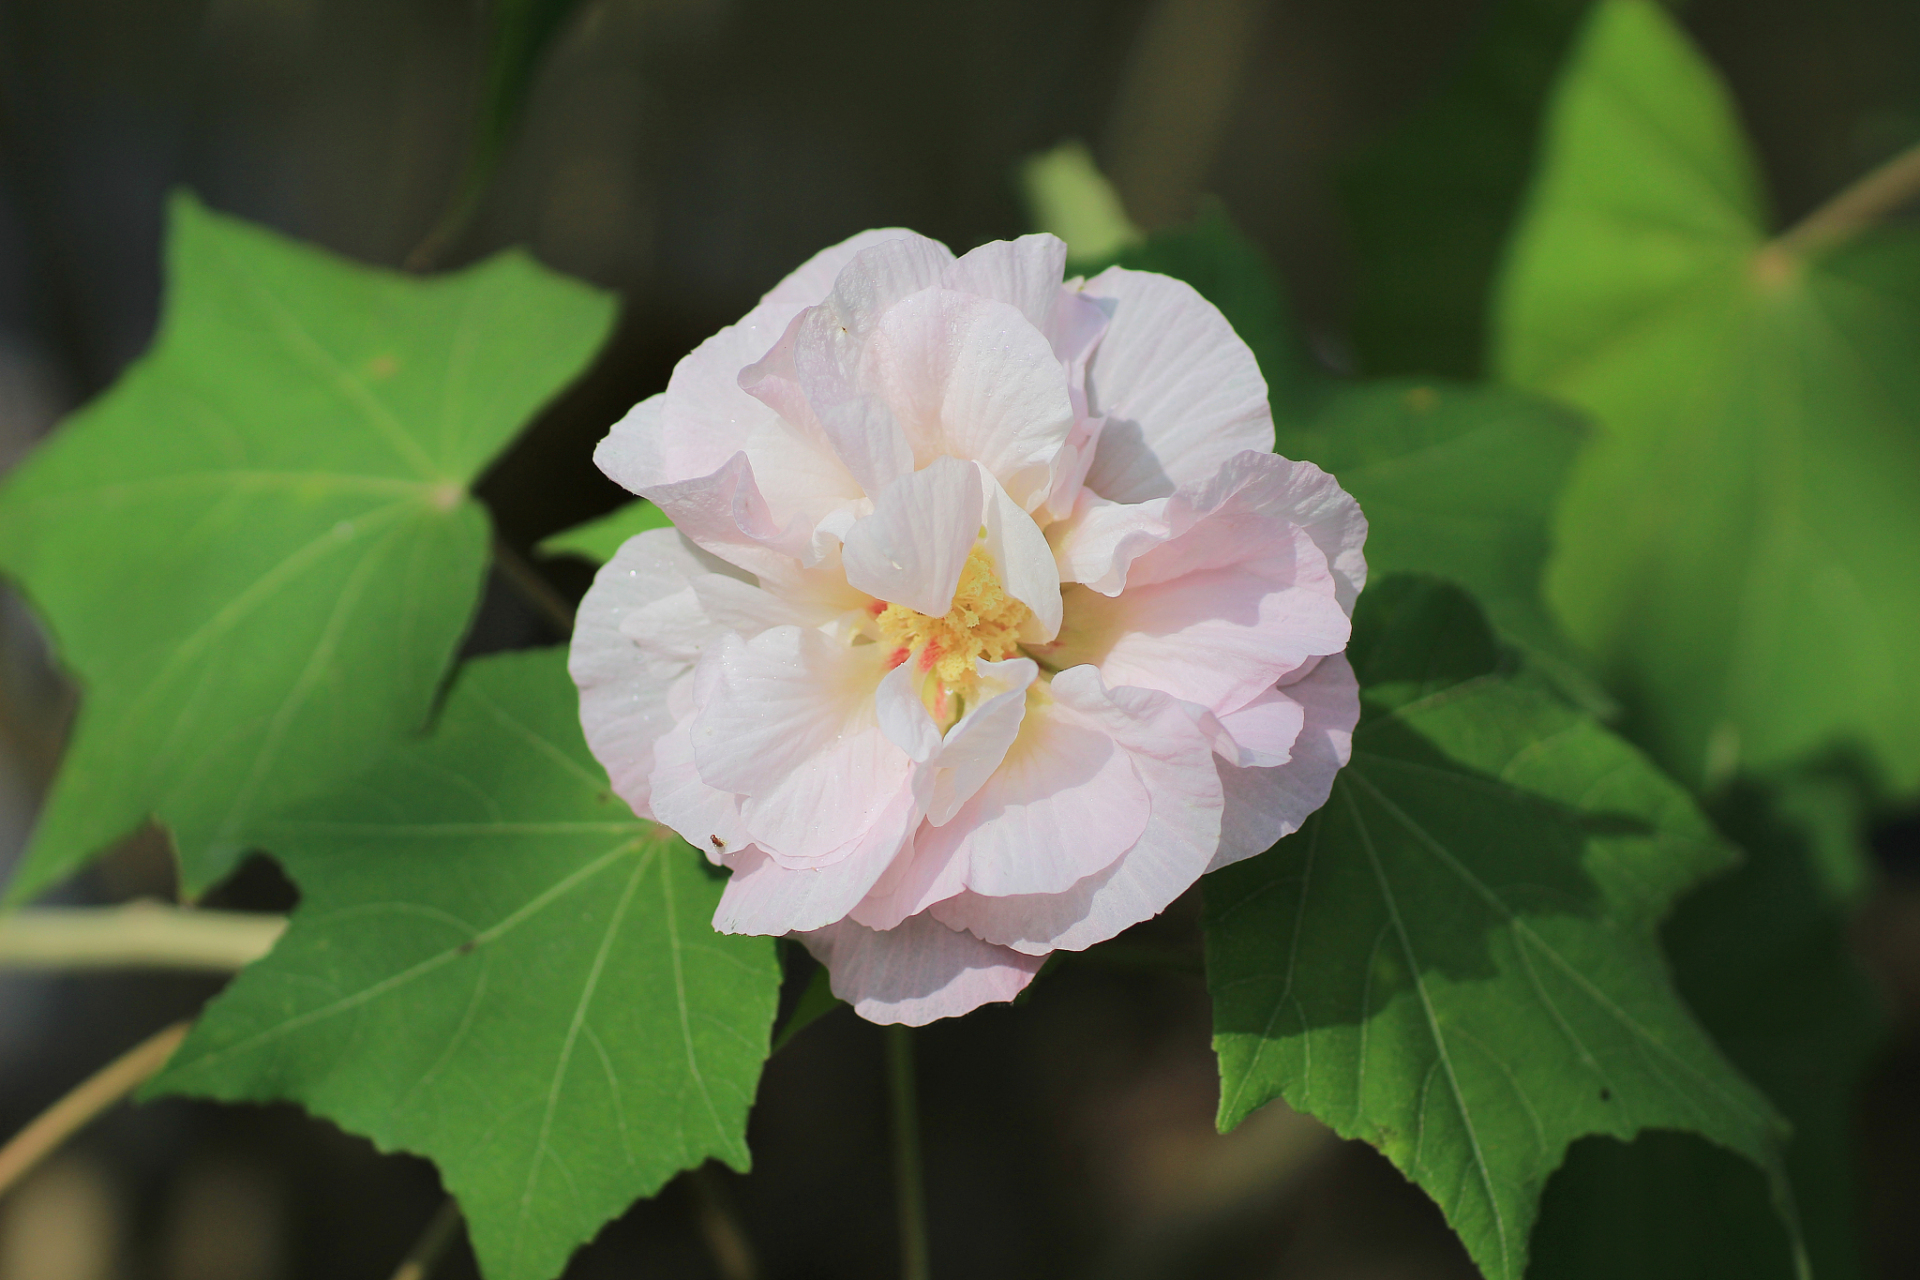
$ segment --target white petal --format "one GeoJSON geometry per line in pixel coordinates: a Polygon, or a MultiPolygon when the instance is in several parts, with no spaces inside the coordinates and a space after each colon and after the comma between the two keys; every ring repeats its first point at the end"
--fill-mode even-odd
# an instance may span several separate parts
{"type": "Polygon", "coordinates": [[[818,929],[841,919],[865,896],[910,838],[916,818],[911,798],[903,791],[884,815],[850,848],[822,866],[795,869],[779,866],[756,847],[726,861],[734,868],[712,922],[718,932],[780,936],[792,931],[818,929]]]}
{"type": "Polygon", "coordinates": [[[984,697],[966,711],[961,720],[947,732],[936,753],[916,774],[916,789],[927,809],[927,820],[937,827],[949,821],[998,768],[1018,733],[1025,714],[1027,691],[1039,674],[1037,664],[1023,657],[994,663],[976,659],[975,667],[982,680],[984,697]]]}
{"type": "Polygon", "coordinates": [[[861,232],[816,254],[784,279],[762,299],[762,303],[775,303],[803,307],[816,305],[826,298],[842,270],[863,250],[890,240],[919,240],[924,238],[911,231],[900,228],[884,228],[861,232]]]}
{"type": "Polygon", "coordinates": [[[743,452],[734,454],[715,472],[677,483],[647,486],[642,494],[659,507],[681,534],[711,553],[754,574],[764,575],[788,568],[809,550],[809,531],[799,522],[784,528],[775,523],[770,509],[759,489],[750,461],[743,452]]]}
{"type": "Polygon", "coordinates": [[[996,241],[979,246],[958,258],[946,271],[942,283],[948,289],[974,294],[1010,305],[1020,312],[1035,329],[1044,331],[1052,325],[1062,287],[1067,250],[1065,242],[1050,234],[1036,233],[1010,241],[996,241]]]}
{"type": "Polygon", "coordinates": [[[1336,601],[1326,561],[1305,531],[1294,527],[1250,520],[1231,528],[1212,526],[1221,537],[1220,556],[1239,555],[1241,561],[1142,586],[1130,585],[1120,596],[1109,598],[1079,587],[1069,591],[1066,623],[1057,643],[1043,655],[1056,666],[1095,664],[1108,685],[1156,689],[1221,713],[1241,708],[1312,657],[1343,649],[1351,625],[1336,601]]]}
{"type": "Polygon", "coordinates": [[[833,993],[853,1005],[858,1014],[869,1021],[920,1026],[940,1018],[962,1015],[985,1003],[1010,1001],[1030,982],[1043,959],[989,945],[923,915],[914,917],[892,930],[880,933],[848,921],[797,936],[829,970],[833,993]]]}
{"type": "Polygon", "coordinates": [[[1060,629],[1062,612],[1059,572],[1050,545],[1032,517],[1012,499],[983,465],[980,474],[986,497],[984,523],[986,548],[993,560],[1003,586],[1008,593],[1028,606],[1034,617],[1022,628],[1020,638],[1024,643],[1052,642],[1060,629]]]}
{"type": "Polygon", "coordinates": [[[1087,369],[1090,411],[1108,418],[1087,484],[1111,501],[1131,503],[1171,494],[1178,486],[1207,478],[1231,456],[1245,450],[1272,451],[1273,431],[1266,386],[1253,355],[1220,313],[1186,283],[1161,275],[1111,268],[1083,286],[1086,295],[1114,303],[1109,326],[1087,369]]]}
{"type": "Polygon", "coordinates": [[[1064,370],[1044,336],[1011,305],[946,289],[929,289],[906,297],[886,312],[859,360],[859,388],[884,399],[913,450],[916,467],[944,454],[976,460],[985,465],[1024,509],[1032,509],[1044,499],[1053,459],[1071,430],[1075,417],[1064,370]]]}
{"type": "Polygon", "coordinates": [[[725,567],[669,529],[648,531],[629,540],[599,572],[581,603],[569,653],[569,670],[581,693],[581,723],[590,748],[606,768],[615,790],[643,817],[649,815],[650,778],[655,741],[672,726],[668,695],[675,681],[683,679],[704,647],[718,641],[724,629],[693,612],[680,612],[674,650],[649,653],[622,631],[630,619],[668,601],[675,610],[692,601],[689,580],[725,567]]]}
{"type": "Polygon", "coordinates": [[[887,737],[916,763],[923,763],[932,759],[941,747],[942,733],[918,693],[914,664],[907,662],[897,666],[880,681],[875,702],[877,721],[887,737]]]}
{"type": "Polygon", "coordinates": [[[987,940],[1039,956],[1054,948],[1082,950],[1162,911],[1201,875],[1219,844],[1223,796],[1211,746],[1176,700],[1163,694],[1137,689],[1104,690],[1092,669],[1078,668],[1058,674],[1050,687],[1059,700],[1099,724],[1129,756],[1152,802],[1147,825],[1136,844],[1106,869],[1057,894],[990,897],[968,891],[930,908],[935,917],[987,940]]]}
{"type": "Polygon", "coordinates": [[[690,730],[699,773],[708,785],[741,795],[742,824],[753,840],[783,865],[802,865],[838,854],[869,829],[908,782],[911,761],[878,729],[873,703],[880,674],[878,646],[851,647],[811,629],[778,626],[744,643],[729,633],[702,661],[716,673],[713,690],[693,716],[690,730]]]}
{"type": "Polygon", "coordinates": [[[650,778],[653,818],[671,828],[715,862],[725,855],[743,853],[750,845],[750,839],[740,822],[738,795],[711,787],[701,779],[694,760],[688,722],[683,720],[660,738],[654,747],[654,764],[650,778]]]}
{"type": "Polygon", "coordinates": [[[893,482],[876,498],[874,513],[856,522],[847,535],[842,559],[848,584],[875,597],[936,617],[948,612],[963,567],[980,529],[982,506],[981,481],[975,466],[947,456],[893,482]]]}
{"type": "Polygon", "coordinates": [[[1152,805],[1129,757],[1096,725],[1058,704],[1032,708],[998,769],[947,825],[922,828],[915,855],[943,862],[949,849],[964,863],[963,884],[976,893],[995,896],[1058,893],[1107,866],[1137,842],[1147,823],[1152,805]]]}
{"type": "Polygon", "coordinates": [[[1285,687],[1283,694],[1302,708],[1304,722],[1285,765],[1274,768],[1235,768],[1222,761],[1219,766],[1226,802],[1219,847],[1207,869],[1211,870],[1259,853],[1298,829],[1306,818],[1326,802],[1336,774],[1350,760],[1352,732],[1359,715],[1357,683],[1344,653],[1325,656],[1309,676],[1285,687]]]}

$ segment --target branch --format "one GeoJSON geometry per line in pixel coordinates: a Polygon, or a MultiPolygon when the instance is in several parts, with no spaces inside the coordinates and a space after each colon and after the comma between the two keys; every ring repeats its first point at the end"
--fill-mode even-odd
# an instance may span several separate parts
{"type": "Polygon", "coordinates": [[[1920,196],[1920,146],[1915,146],[1894,157],[1837,194],[1778,237],[1768,249],[1791,254],[1802,254],[1830,246],[1853,236],[1920,196]]]}
{"type": "Polygon", "coordinates": [[[127,1095],[162,1068],[189,1031],[191,1023],[183,1020],[161,1031],[109,1064],[42,1113],[0,1150],[0,1195],[10,1188],[74,1133],[127,1095]]]}
{"type": "Polygon", "coordinates": [[[125,905],[99,908],[37,908],[0,917],[0,968],[153,968],[233,972],[266,955],[287,925],[284,916],[184,908],[139,900],[125,905]]]}

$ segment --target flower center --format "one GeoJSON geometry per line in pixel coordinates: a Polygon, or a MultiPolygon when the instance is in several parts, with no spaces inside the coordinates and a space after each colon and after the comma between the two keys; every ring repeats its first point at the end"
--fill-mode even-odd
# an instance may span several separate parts
{"type": "Polygon", "coordinates": [[[922,675],[921,695],[936,720],[948,725],[958,718],[961,703],[973,694],[979,681],[974,660],[1002,661],[1016,655],[1020,628],[1031,615],[1029,607],[1007,593],[996,575],[992,558],[978,543],[968,554],[949,611],[938,618],[922,614],[898,604],[888,604],[874,618],[882,641],[890,647],[889,666],[897,666],[911,658],[922,675]]]}

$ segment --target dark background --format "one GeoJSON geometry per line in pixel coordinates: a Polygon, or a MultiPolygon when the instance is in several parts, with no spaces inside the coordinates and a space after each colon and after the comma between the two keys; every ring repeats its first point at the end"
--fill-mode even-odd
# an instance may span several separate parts
{"type": "MultiPolygon", "coordinates": [[[[620,333],[594,372],[482,484],[508,540],[522,547],[621,498],[589,465],[590,446],[625,407],[662,387],[674,361],[817,249],[871,225],[909,225],[960,249],[1027,230],[1015,175],[1021,158],[1072,137],[1086,140],[1143,226],[1174,225],[1211,192],[1281,267],[1314,352],[1348,370],[1359,275],[1338,179],[1464,58],[1493,6],[1473,0],[988,0],[959,4],[745,0],[601,0],[578,8],[539,69],[525,114],[474,220],[441,259],[451,266],[514,243],[625,298],[620,333]]],[[[158,309],[162,198],[183,183],[213,205],[372,263],[399,266],[447,206],[471,137],[485,47],[482,5],[457,0],[0,0],[0,466],[112,379],[148,342],[158,309]]],[[[1206,992],[1194,973],[1125,971],[1085,961],[1052,969],[1027,1003],[932,1027],[919,1037],[936,1270],[945,1276],[1469,1276],[1472,1272],[1431,1206],[1378,1157],[1275,1105],[1228,1139],[1216,1137],[1206,992]]],[[[0,1280],[277,1280],[388,1276],[441,1201],[433,1171],[285,1109],[169,1104],[119,1109],[0,1204],[0,1280]]],[[[680,1181],[612,1226],[574,1262],[572,1277],[725,1275],[702,1234],[719,1201],[734,1201],[768,1278],[896,1274],[879,1035],[843,1012],[809,1030],[770,1064],[753,1121],[754,1174],[680,1181]]],[[[1920,7],[1907,0],[1696,0],[1686,21],[1729,80],[1762,153],[1777,210],[1788,221],[1920,135],[1920,7]]],[[[1919,1275],[1920,912],[1914,823],[1880,828],[1886,875],[1856,934],[1898,1017],[1859,1106],[1866,1236],[1880,1276],[1919,1275]]],[[[198,978],[0,976],[0,1129],[9,1134],[88,1072],[215,989],[198,978]]],[[[72,705],[17,600],[0,601],[0,866],[20,848],[72,705]]],[[[172,892],[164,851],[150,838],[132,843],[66,893],[76,902],[172,892]]],[[[553,640],[530,611],[496,590],[475,630],[480,648],[553,640]]],[[[293,891],[260,862],[219,896],[228,905],[284,909],[293,891]]],[[[1198,959],[1193,902],[1146,928],[1151,940],[1198,959]]],[[[547,565],[564,590],[585,585],[578,566],[547,565]]],[[[438,1274],[473,1275],[457,1245],[438,1274]]]]}

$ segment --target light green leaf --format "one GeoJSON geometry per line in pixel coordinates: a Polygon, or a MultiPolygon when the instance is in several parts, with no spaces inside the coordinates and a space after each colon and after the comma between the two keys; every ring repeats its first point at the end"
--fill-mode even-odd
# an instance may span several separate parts
{"type": "Polygon", "coordinates": [[[643,499],[627,503],[602,517],[550,536],[538,544],[539,553],[546,556],[573,555],[598,565],[607,562],[628,539],[647,530],[670,527],[671,521],[656,507],[643,499]]]}
{"type": "Polygon", "coordinates": [[[1077,262],[1107,259],[1144,239],[1142,231],[1129,219],[1112,184],[1099,171],[1084,143],[1069,140],[1046,152],[1029,156],[1020,167],[1020,182],[1034,228],[1065,240],[1071,260],[1077,262]]]}
{"type": "Polygon", "coordinates": [[[1920,456],[1920,234],[1888,232],[1807,257],[1768,243],[1753,163],[1723,86],[1662,11],[1645,0],[1611,0],[1597,8],[1552,106],[1543,166],[1511,257],[1499,309],[1499,365],[1515,382],[1562,396],[1592,412],[1602,428],[1577,468],[1560,512],[1547,596],[1573,637],[1594,653],[1625,703],[1637,738],[1682,778],[1711,789],[1741,769],[1766,770],[1829,747],[1866,747],[1895,788],[1920,787],[1920,686],[1908,655],[1920,625],[1920,504],[1913,501],[1920,456]]]}
{"type": "Polygon", "coordinates": [[[279,944],[212,1002],[152,1090],[232,1100],[291,1100],[380,1145],[430,1157],[463,1209],[476,1253],[489,1280],[547,1280],[608,1220],[682,1170],[713,1156],[746,1169],[745,1121],[768,1045],[780,977],[773,939],[716,935],[710,925],[722,880],[691,847],[630,813],[584,745],[563,650],[480,659],[464,669],[431,741],[396,749],[354,784],[279,819],[266,830],[270,846],[300,886],[303,898],[279,944]]]}
{"type": "Polygon", "coordinates": [[[1221,1125],[1227,1129],[1275,1097],[1380,1150],[1435,1199],[1483,1272],[1493,1280],[1519,1280],[1541,1191],[1571,1143],[1587,1133],[1626,1137],[1648,1128],[1696,1132],[1759,1164],[1779,1181],[1777,1147],[1784,1129],[1765,1098],[1725,1060],[1673,990],[1654,932],[1676,895],[1733,857],[1681,790],[1624,743],[1538,687],[1503,674],[1491,632],[1465,595],[1439,584],[1394,578],[1364,593],[1350,651],[1363,686],[1363,712],[1352,755],[1324,809],[1272,851],[1207,878],[1207,968],[1222,1078],[1221,1125]]]}
{"type": "Polygon", "coordinates": [[[0,566],[24,585],[85,691],[73,740],[9,899],[25,899],[151,818],[170,829],[189,894],[205,888],[256,842],[259,815],[339,782],[375,748],[418,729],[474,607],[486,556],[488,521],[467,486],[539,408],[586,364],[612,323],[612,300],[510,253],[454,276],[422,281],[364,268],[209,211],[184,196],[172,204],[166,309],[154,348],[20,467],[0,494],[0,566]]]}

